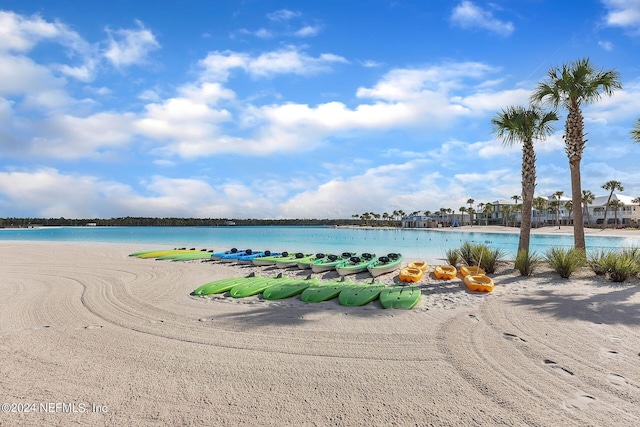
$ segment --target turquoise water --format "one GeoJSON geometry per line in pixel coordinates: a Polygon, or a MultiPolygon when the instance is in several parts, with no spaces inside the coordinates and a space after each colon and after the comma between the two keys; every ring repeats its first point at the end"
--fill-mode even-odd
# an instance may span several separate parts
{"type": "MultiPolygon", "coordinates": [[[[141,250],[164,246],[205,248],[219,251],[231,248],[314,253],[368,252],[380,255],[398,251],[407,257],[431,260],[443,258],[446,250],[457,248],[465,241],[481,243],[503,250],[511,260],[515,256],[519,237],[517,232],[513,234],[459,231],[449,232],[434,230],[396,229],[361,229],[318,227],[235,227],[46,227],[31,229],[0,229],[0,240],[75,242],[95,242],[139,244],[141,250]]],[[[640,247],[640,237],[614,237],[586,236],[588,249],[603,248],[612,249],[635,246],[640,247]]],[[[573,246],[573,235],[531,235],[531,250],[542,254],[551,246],[573,246]]]]}

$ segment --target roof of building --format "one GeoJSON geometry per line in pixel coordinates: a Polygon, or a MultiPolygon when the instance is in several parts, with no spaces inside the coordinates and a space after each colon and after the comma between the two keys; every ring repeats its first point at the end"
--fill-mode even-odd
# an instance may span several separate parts
{"type": "MultiPolygon", "coordinates": [[[[624,205],[638,205],[638,203],[633,203],[633,199],[635,199],[635,197],[628,196],[614,193],[611,197],[611,200],[617,200],[621,201],[624,205]]],[[[604,196],[600,196],[595,198],[593,203],[590,204],[590,206],[605,206],[609,197],[608,195],[604,196]]]]}

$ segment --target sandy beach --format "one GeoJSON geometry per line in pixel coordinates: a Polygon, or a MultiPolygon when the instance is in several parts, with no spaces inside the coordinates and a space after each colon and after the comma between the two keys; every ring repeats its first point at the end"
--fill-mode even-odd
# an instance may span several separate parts
{"type": "MultiPolygon", "coordinates": [[[[205,282],[259,271],[267,276],[278,273],[265,267],[246,267],[208,262],[165,262],[127,257],[134,250],[152,249],[148,245],[0,242],[0,370],[0,399],[3,404],[0,425],[62,425],[371,426],[412,425],[457,426],[640,426],[640,279],[621,284],[609,282],[584,269],[568,281],[543,268],[532,277],[523,278],[508,264],[493,275],[497,287],[491,295],[466,292],[462,280],[440,281],[430,275],[421,282],[423,297],[413,311],[383,309],[377,301],[362,307],[341,307],[336,300],[309,305],[296,298],[269,302],[258,296],[238,299],[223,295],[197,298],[189,293],[205,282]]],[[[385,275],[381,281],[392,284],[395,275],[385,275]]],[[[605,231],[609,233],[638,233],[625,230],[605,231]]],[[[285,274],[304,274],[294,270],[285,274]]]]}

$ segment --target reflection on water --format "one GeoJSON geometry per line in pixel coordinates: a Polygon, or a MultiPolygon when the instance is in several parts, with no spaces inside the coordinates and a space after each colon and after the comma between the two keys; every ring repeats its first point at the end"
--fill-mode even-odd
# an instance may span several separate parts
{"type": "MultiPolygon", "coordinates": [[[[514,233],[488,233],[477,231],[462,231],[446,232],[435,230],[395,229],[361,229],[321,227],[237,227],[66,227],[27,229],[0,229],[0,240],[70,241],[153,244],[180,247],[192,247],[222,250],[234,247],[258,250],[337,253],[346,252],[368,252],[380,255],[398,251],[409,258],[442,259],[446,250],[457,248],[465,241],[483,243],[493,248],[498,248],[505,252],[507,258],[514,258],[517,248],[519,235],[516,229],[514,233]]],[[[640,237],[618,237],[586,236],[587,248],[592,249],[640,246],[640,237]]],[[[531,238],[531,250],[543,254],[550,246],[561,246],[572,247],[573,235],[543,235],[533,234],[531,238]]]]}

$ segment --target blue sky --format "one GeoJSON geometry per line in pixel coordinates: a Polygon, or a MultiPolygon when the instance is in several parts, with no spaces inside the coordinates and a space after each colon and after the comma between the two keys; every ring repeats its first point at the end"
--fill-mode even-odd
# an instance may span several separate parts
{"type": "MultiPolygon", "coordinates": [[[[639,146],[628,135],[640,111],[640,0],[584,0],[578,7],[570,0],[418,1],[401,0],[213,1],[88,1],[0,0],[0,217],[53,217],[80,218],[134,216],[226,218],[347,218],[365,212],[420,211],[467,206],[466,201],[487,202],[520,194],[521,147],[505,147],[491,135],[491,118],[505,106],[527,104],[531,91],[551,67],[587,56],[598,67],[620,72],[624,89],[584,109],[587,143],[582,164],[582,186],[601,196],[606,180],[621,180],[627,195],[640,197],[639,146]]],[[[562,139],[565,114],[561,113],[554,135],[537,143],[537,197],[561,190],[570,195],[570,176],[562,139]]]]}

